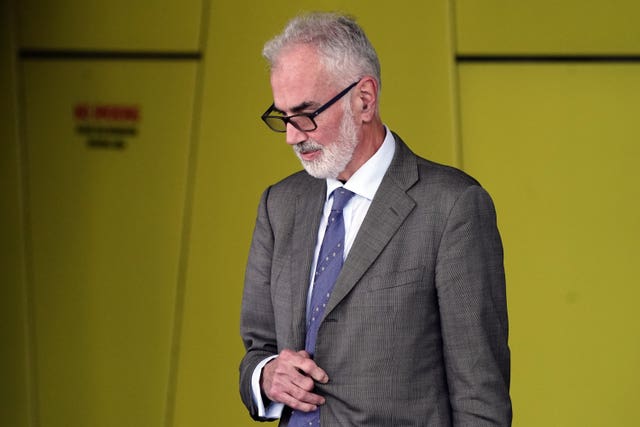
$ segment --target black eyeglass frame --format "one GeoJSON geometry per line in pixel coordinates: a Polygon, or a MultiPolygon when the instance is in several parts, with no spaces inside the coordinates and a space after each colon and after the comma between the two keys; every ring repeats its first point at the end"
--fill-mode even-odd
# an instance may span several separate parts
{"type": "Polygon", "coordinates": [[[262,114],[261,118],[270,129],[276,132],[285,133],[288,122],[297,129],[303,132],[310,132],[316,130],[318,126],[314,119],[316,117],[321,113],[330,107],[349,92],[354,87],[362,80],[358,80],[347,87],[327,102],[314,111],[309,113],[301,113],[288,116],[273,115],[269,115],[276,106],[272,103],[270,107],[262,114]],[[292,119],[303,116],[307,117],[313,125],[313,128],[309,129],[301,129],[292,119]],[[268,121],[274,119],[281,120],[284,124],[284,129],[275,129],[268,121]]]}

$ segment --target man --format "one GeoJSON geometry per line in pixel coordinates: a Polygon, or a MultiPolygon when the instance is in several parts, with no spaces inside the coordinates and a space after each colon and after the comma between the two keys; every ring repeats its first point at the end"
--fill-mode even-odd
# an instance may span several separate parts
{"type": "Polygon", "coordinates": [[[241,316],[241,332],[246,350],[240,369],[241,396],[252,417],[260,420],[279,419],[282,426],[507,426],[512,423],[509,390],[510,360],[502,249],[491,199],[475,180],[460,171],[419,158],[382,123],[379,114],[380,68],[376,53],[360,27],[350,18],[336,14],[316,13],[294,18],[280,35],[266,44],[263,53],[270,65],[273,104],[262,117],[271,130],[283,132],[305,169],[268,188],[262,196],[247,266],[241,316]]]}

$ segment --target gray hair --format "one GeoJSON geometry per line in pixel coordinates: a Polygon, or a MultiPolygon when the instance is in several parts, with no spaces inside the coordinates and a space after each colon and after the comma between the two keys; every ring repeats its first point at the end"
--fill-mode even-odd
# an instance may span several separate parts
{"type": "Polygon", "coordinates": [[[308,44],[316,48],[320,54],[321,60],[329,73],[337,79],[336,83],[344,85],[351,83],[365,75],[372,75],[381,87],[380,65],[378,57],[374,48],[366,36],[362,28],[355,22],[355,18],[337,13],[315,12],[293,18],[286,26],[283,32],[266,43],[262,53],[273,69],[283,48],[296,44],[308,44]]]}

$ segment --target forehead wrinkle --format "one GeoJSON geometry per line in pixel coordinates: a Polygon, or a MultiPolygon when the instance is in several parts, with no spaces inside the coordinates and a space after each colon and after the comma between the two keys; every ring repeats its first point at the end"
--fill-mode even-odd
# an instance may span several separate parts
{"type": "Polygon", "coordinates": [[[316,102],[310,101],[305,101],[291,108],[291,112],[295,114],[298,113],[302,112],[311,108],[320,105],[316,102]]]}
{"type": "MultiPolygon", "coordinates": [[[[317,102],[313,101],[304,101],[294,106],[289,109],[289,112],[293,114],[298,114],[303,112],[306,110],[319,107],[321,105],[317,102]]],[[[274,110],[279,113],[285,114],[285,111],[274,105],[274,110]]]]}

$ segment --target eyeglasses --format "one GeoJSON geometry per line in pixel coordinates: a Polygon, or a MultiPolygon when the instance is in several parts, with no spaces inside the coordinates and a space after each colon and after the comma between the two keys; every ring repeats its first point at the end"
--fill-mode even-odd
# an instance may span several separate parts
{"type": "Polygon", "coordinates": [[[304,132],[309,132],[318,128],[314,118],[327,109],[349,92],[352,88],[360,82],[360,79],[347,87],[326,103],[313,112],[307,113],[301,113],[288,116],[276,115],[271,115],[274,111],[275,107],[273,103],[263,114],[261,118],[271,130],[282,133],[286,132],[288,122],[297,129],[304,132]]]}

